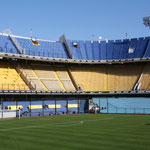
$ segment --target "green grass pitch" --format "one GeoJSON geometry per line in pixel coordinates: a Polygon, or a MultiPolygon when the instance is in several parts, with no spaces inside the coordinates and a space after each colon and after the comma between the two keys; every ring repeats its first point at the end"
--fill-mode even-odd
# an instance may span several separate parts
{"type": "Polygon", "coordinates": [[[120,115],[104,114],[90,115],[74,115],[56,116],[40,117],[36,117],[16,119],[10,119],[0,120],[0,150],[104,150],[150,150],[150,115],[120,115]]]}

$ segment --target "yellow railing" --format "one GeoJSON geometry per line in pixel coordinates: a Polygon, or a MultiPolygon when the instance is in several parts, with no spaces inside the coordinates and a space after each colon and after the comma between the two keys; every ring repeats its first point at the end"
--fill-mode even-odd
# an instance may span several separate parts
{"type": "Polygon", "coordinates": [[[24,84],[0,84],[0,90],[28,90],[28,87],[24,84]]]}

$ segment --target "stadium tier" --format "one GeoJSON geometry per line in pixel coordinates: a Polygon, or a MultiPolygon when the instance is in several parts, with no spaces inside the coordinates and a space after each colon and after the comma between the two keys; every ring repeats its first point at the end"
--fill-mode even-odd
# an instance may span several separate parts
{"type": "Polygon", "coordinates": [[[142,90],[149,90],[150,86],[150,80],[149,78],[150,74],[149,69],[150,63],[146,62],[147,63],[132,64],[134,63],[126,64],[102,65],[81,65],[71,64],[67,66],[58,64],[53,65],[53,64],[38,63],[32,62],[25,63],[24,61],[14,61],[10,60],[8,61],[0,60],[1,65],[0,68],[0,74],[1,78],[0,83],[0,90],[25,90],[48,91],[75,91],[79,90],[86,91],[121,91],[142,90]],[[12,66],[9,65],[12,64],[12,66]]]}
{"type": "Polygon", "coordinates": [[[20,53],[28,55],[37,56],[49,57],[58,58],[68,58],[66,51],[62,43],[61,42],[51,41],[38,40],[38,44],[34,44],[31,39],[32,38],[15,37],[16,36],[12,37],[15,38],[15,43],[13,38],[13,41],[11,36],[4,35],[0,35],[0,52],[12,53],[16,54],[20,54],[20,53]],[[18,49],[20,48],[21,50],[18,49]]]}
{"type": "Polygon", "coordinates": [[[149,104],[150,90],[150,41],[149,37],[144,38],[120,40],[112,41],[113,40],[103,41],[73,41],[67,40],[63,34],[59,41],[50,41],[30,38],[4,34],[0,34],[0,111],[0,118],[7,118],[15,115],[28,116],[55,115],[68,114],[91,113],[129,113],[150,114],[150,108],[149,104]],[[137,61],[129,61],[133,59],[137,61]],[[143,105],[139,104],[143,101],[143,105]],[[107,63],[103,63],[104,60],[107,63]]]}
{"type": "Polygon", "coordinates": [[[72,59],[79,60],[121,60],[126,59],[145,58],[149,58],[150,56],[150,39],[149,37],[136,39],[138,38],[132,39],[119,40],[113,41],[114,40],[96,41],[76,41],[66,40],[65,36],[61,36],[60,41],[51,41],[36,39],[24,37],[10,35],[4,34],[0,34],[0,52],[3,53],[9,53],[27,55],[32,56],[36,56],[54,58],[72,59]]]}
{"type": "Polygon", "coordinates": [[[27,85],[29,82],[32,88],[32,89],[42,91],[75,91],[75,88],[71,80],[67,70],[66,70],[65,66],[61,65],[62,66],[48,64],[32,63],[24,64],[26,63],[17,62],[16,65],[20,67],[18,68],[17,68],[24,76],[27,82],[27,85]]]}

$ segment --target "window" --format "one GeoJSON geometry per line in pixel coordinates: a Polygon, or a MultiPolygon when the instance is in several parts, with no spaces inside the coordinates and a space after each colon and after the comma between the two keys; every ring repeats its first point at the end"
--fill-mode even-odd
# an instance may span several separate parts
{"type": "Polygon", "coordinates": [[[128,53],[134,53],[134,48],[129,48],[128,53]]]}

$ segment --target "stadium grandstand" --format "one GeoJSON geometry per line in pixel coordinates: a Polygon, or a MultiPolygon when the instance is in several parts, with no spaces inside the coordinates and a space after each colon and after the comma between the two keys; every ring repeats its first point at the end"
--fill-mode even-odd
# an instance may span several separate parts
{"type": "Polygon", "coordinates": [[[17,36],[10,34],[0,33],[0,83],[1,113],[0,117],[3,118],[17,117],[19,112],[21,117],[28,116],[41,116],[54,115],[69,114],[92,113],[119,113],[150,114],[150,103],[149,99],[150,89],[150,37],[118,40],[115,41],[111,40],[96,40],[88,41],[68,40],[63,34],[58,41],[51,41],[25,37],[17,36]]]}

